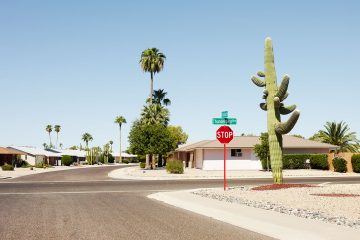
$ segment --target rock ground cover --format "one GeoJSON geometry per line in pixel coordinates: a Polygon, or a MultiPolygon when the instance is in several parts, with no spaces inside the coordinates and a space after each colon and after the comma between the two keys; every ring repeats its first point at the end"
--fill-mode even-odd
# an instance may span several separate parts
{"type": "Polygon", "coordinates": [[[360,184],[329,184],[327,185],[320,185],[317,187],[286,188],[277,190],[266,190],[260,191],[252,190],[255,186],[244,186],[232,188],[225,192],[221,189],[199,189],[192,193],[200,196],[227,202],[238,204],[244,204],[248,206],[269,210],[300,217],[319,220],[330,223],[360,229],[360,206],[359,199],[355,196],[342,197],[343,194],[350,195],[360,195],[360,184]]]}

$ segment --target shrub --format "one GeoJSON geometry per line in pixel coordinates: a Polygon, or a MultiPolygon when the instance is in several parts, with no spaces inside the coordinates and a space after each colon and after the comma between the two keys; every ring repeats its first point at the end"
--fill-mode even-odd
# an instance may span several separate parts
{"type": "Polygon", "coordinates": [[[15,168],[11,165],[6,163],[0,167],[3,169],[1,170],[6,171],[13,171],[14,169],[15,168]]]}
{"type": "Polygon", "coordinates": [[[329,170],[329,167],[328,158],[327,154],[314,154],[310,155],[310,165],[312,169],[318,169],[325,170],[329,170]]]}
{"type": "Polygon", "coordinates": [[[129,160],[125,159],[122,159],[122,163],[127,164],[129,163],[129,160]]]}
{"type": "Polygon", "coordinates": [[[140,162],[140,168],[143,168],[144,169],[146,165],[146,163],[144,162],[140,162]]]}
{"type": "Polygon", "coordinates": [[[352,154],[351,160],[353,171],[357,173],[360,173],[360,154],[354,154],[353,156],[352,154]]]}
{"type": "Polygon", "coordinates": [[[43,162],[39,162],[35,164],[35,168],[43,168],[45,164],[43,162]]]}
{"type": "Polygon", "coordinates": [[[70,166],[73,162],[73,161],[72,157],[67,155],[63,155],[61,159],[61,161],[62,165],[66,166],[70,166]]]}
{"type": "Polygon", "coordinates": [[[114,155],[109,154],[108,159],[108,163],[114,163],[114,159],[115,160],[113,156],[114,155]]]}
{"type": "Polygon", "coordinates": [[[342,173],[347,172],[347,163],[345,159],[337,157],[335,157],[332,161],[334,168],[334,169],[336,172],[340,172],[342,173]]]}
{"type": "Polygon", "coordinates": [[[174,174],[182,174],[184,173],[184,169],[183,164],[181,161],[174,160],[172,161],[167,162],[166,168],[167,172],[174,174]]]}
{"type": "Polygon", "coordinates": [[[305,169],[306,167],[306,160],[309,159],[310,159],[310,154],[285,154],[287,155],[283,155],[283,169],[305,169]]]}

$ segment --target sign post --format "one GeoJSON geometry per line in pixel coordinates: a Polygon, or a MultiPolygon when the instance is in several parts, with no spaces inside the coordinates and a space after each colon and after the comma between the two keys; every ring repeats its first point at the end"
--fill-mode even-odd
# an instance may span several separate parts
{"type": "Polygon", "coordinates": [[[216,137],[218,141],[224,145],[224,192],[227,188],[226,169],[226,144],[230,142],[233,138],[233,130],[228,126],[221,126],[216,132],[216,137]]]}

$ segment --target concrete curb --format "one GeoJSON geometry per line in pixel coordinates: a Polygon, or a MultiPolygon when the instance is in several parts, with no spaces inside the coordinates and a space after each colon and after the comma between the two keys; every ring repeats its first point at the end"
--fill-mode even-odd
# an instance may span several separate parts
{"type": "Polygon", "coordinates": [[[195,190],[184,190],[186,191],[165,192],[161,192],[149,195],[148,198],[160,201],[170,205],[200,214],[239,227],[278,239],[295,240],[314,240],[316,239],[331,240],[345,239],[349,240],[354,239],[359,239],[360,231],[355,229],[350,228],[311,219],[307,219],[251,207],[239,204],[235,204],[211,199],[189,193],[195,190]]]}

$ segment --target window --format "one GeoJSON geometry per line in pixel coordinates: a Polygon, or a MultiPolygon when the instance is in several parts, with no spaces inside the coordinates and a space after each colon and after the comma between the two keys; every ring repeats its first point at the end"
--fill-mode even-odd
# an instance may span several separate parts
{"type": "Polygon", "coordinates": [[[242,156],[242,152],[241,149],[231,149],[231,156],[234,157],[241,157],[242,156]]]}

